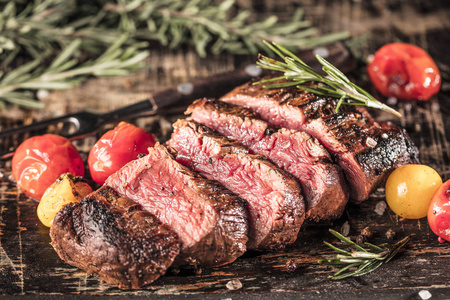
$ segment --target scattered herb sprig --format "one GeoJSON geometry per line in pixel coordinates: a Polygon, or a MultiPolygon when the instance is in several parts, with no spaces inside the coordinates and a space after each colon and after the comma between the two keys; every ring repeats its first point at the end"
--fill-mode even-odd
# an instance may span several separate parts
{"type": "MultiPolygon", "coordinates": [[[[37,89],[50,90],[67,89],[77,85],[89,76],[109,76],[126,75],[137,70],[142,69],[141,61],[150,54],[148,51],[137,51],[131,46],[123,49],[121,47],[126,39],[126,35],[120,38],[101,55],[94,60],[89,60],[81,63],[76,54],[81,44],[81,39],[76,39],[71,43],[46,67],[41,66],[41,61],[36,59],[26,63],[6,74],[0,81],[0,98],[5,99],[27,108],[43,108],[43,102],[35,101],[31,93],[17,91],[30,90],[39,90],[37,89]]],[[[1,101],[0,107],[5,108],[1,101]]]]}
{"type": "Polygon", "coordinates": [[[138,64],[146,57],[150,41],[172,48],[188,45],[194,48],[200,56],[204,57],[209,52],[213,53],[228,52],[234,54],[243,54],[256,53],[267,48],[262,40],[276,41],[288,46],[306,49],[348,38],[349,32],[338,32],[319,35],[316,29],[307,21],[303,20],[303,10],[298,9],[290,21],[280,22],[276,16],[270,16],[261,21],[249,22],[250,12],[236,7],[235,0],[224,0],[218,4],[213,0],[111,0],[99,1],[77,0],[0,0],[0,106],[7,102],[38,109],[42,104],[32,102],[34,98],[33,90],[71,87],[79,83],[88,76],[121,75],[136,71],[135,64],[123,63],[133,57],[138,64]],[[58,55],[62,65],[57,68],[52,63],[58,55]],[[110,50],[108,55],[104,55],[105,50],[111,49],[122,54],[116,56],[110,50]]]}
{"type": "Polygon", "coordinates": [[[367,242],[363,245],[367,247],[365,248],[359,245],[335,231],[330,229],[330,232],[341,241],[345,243],[350,250],[341,249],[327,242],[324,242],[327,246],[339,253],[337,254],[335,259],[323,259],[318,261],[319,264],[332,265],[338,265],[343,267],[328,278],[335,280],[344,279],[344,278],[361,276],[369,273],[375,270],[382,265],[390,261],[399,251],[399,250],[409,242],[410,238],[409,236],[392,245],[387,243],[382,244],[378,246],[367,242]]]}
{"type": "Polygon", "coordinates": [[[265,69],[282,72],[284,75],[256,82],[253,84],[265,84],[264,86],[270,88],[280,88],[284,87],[295,86],[301,89],[318,95],[334,97],[339,99],[336,109],[337,113],[342,104],[349,105],[357,105],[370,107],[380,109],[401,117],[400,113],[376,99],[366,91],[352,82],[339,70],[319,55],[315,56],[322,66],[322,69],[328,76],[323,76],[310,67],[293,53],[277,43],[270,43],[265,41],[266,45],[285,61],[278,61],[261,54],[257,62],[259,66],[265,69]],[[317,86],[306,86],[302,84],[312,82],[318,83],[317,86]],[[283,80],[283,83],[272,83],[279,80],[283,80]]]}

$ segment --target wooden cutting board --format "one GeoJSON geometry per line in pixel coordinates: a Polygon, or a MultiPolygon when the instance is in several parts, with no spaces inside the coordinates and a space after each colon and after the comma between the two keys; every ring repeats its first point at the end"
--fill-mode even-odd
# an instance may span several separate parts
{"type": "Polygon", "coordinates": [[[450,293],[450,276],[449,271],[450,249],[449,245],[439,243],[435,235],[429,230],[426,219],[416,220],[401,220],[388,209],[381,216],[374,211],[377,204],[384,201],[383,192],[378,192],[360,206],[349,205],[343,217],[332,224],[314,225],[304,226],[296,243],[279,252],[249,252],[232,264],[216,268],[196,270],[182,270],[177,274],[170,272],[145,288],[135,291],[122,291],[101,281],[96,277],[87,276],[85,272],[66,264],[60,260],[50,245],[49,230],[40,223],[36,216],[37,203],[17,193],[17,188],[4,180],[1,184],[0,235],[1,240],[0,255],[0,289],[3,295],[18,295],[29,294],[46,296],[54,294],[75,295],[144,295],[152,299],[160,295],[190,295],[219,294],[214,298],[221,299],[229,298],[236,299],[236,295],[247,295],[273,293],[286,296],[292,293],[311,298],[325,298],[368,299],[372,297],[388,299],[396,299],[400,297],[415,299],[420,290],[429,290],[435,299],[443,298],[450,293]],[[318,259],[331,255],[328,248],[322,244],[324,240],[336,241],[328,232],[328,227],[339,231],[346,221],[350,226],[350,235],[355,236],[368,225],[374,233],[374,238],[370,240],[375,243],[388,241],[385,234],[390,228],[396,232],[395,241],[410,234],[411,240],[405,250],[390,262],[371,274],[358,278],[353,278],[335,282],[326,277],[332,273],[333,268],[316,264],[318,259]],[[228,282],[238,279],[243,287],[234,291],[226,287],[228,282]]]}

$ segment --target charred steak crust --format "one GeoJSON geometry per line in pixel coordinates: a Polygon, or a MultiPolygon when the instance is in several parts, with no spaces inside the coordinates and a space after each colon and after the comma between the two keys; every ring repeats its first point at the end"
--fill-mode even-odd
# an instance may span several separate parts
{"type": "Polygon", "coordinates": [[[260,119],[256,113],[248,109],[216,100],[208,99],[198,99],[188,108],[185,114],[191,114],[192,120],[201,123],[227,137],[238,141],[248,148],[251,152],[265,156],[281,168],[295,176],[300,182],[307,206],[306,217],[311,220],[318,221],[325,221],[337,219],[342,215],[348,200],[348,188],[341,170],[332,160],[329,154],[317,140],[306,133],[287,129],[277,129],[260,119]]]}
{"type": "Polygon", "coordinates": [[[237,142],[220,135],[206,127],[192,121],[178,120],[174,125],[174,131],[168,144],[178,151],[177,160],[210,179],[216,180],[232,191],[248,201],[250,217],[250,228],[248,248],[272,249],[282,247],[295,241],[304,218],[304,205],[300,187],[297,182],[291,175],[275,166],[263,156],[248,154],[248,149],[237,142]]]}
{"type": "Polygon", "coordinates": [[[367,177],[377,181],[372,183],[372,186],[379,186],[383,185],[392,171],[400,166],[411,163],[419,163],[419,153],[417,147],[415,147],[404,129],[402,129],[389,123],[383,123],[383,130],[378,130],[371,135],[373,140],[372,146],[356,154],[355,157],[362,167],[367,177]]]}
{"type": "Polygon", "coordinates": [[[108,283],[117,285],[122,289],[136,289],[152,282],[160,276],[164,275],[180,251],[180,243],[177,235],[150,213],[143,211],[141,207],[129,199],[119,197],[111,188],[103,187],[97,191],[90,194],[80,202],[66,205],[56,216],[50,231],[51,243],[61,259],[70,264],[86,271],[90,274],[95,274],[108,283]]]}
{"type": "MultiPolygon", "coordinates": [[[[391,156],[391,161],[376,156],[377,152],[370,150],[373,146],[373,141],[378,138],[373,135],[385,130],[384,125],[375,121],[365,109],[349,105],[342,105],[337,113],[335,112],[338,100],[333,98],[320,96],[292,87],[276,89],[267,89],[250,82],[236,88],[221,98],[225,102],[250,108],[259,114],[261,118],[276,126],[303,131],[318,139],[330,152],[335,157],[338,164],[342,169],[350,186],[350,198],[356,202],[360,202],[368,198],[371,192],[376,189],[383,180],[395,167],[391,162],[396,161],[398,166],[400,162],[404,164],[417,162],[415,154],[417,150],[414,146],[410,147],[411,152],[401,154],[397,157],[391,156]],[[369,164],[361,164],[356,155],[366,151],[372,152],[371,160],[388,163],[382,166],[378,166],[378,170],[385,170],[380,172],[375,172],[365,169],[369,164]]],[[[396,135],[399,139],[409,140],[405,132],[401,132],[402,137],[396,135]]],[[[400,149],[385,149],[394,153],[401,153],[400,149]]],[[[391,143],[391,147],[397,147],[403,143],[391,143]]]]}
{"type": "Polygon", "coordinates": [[[141,204],[144,209],[154,214],[164,223],[179,235],[182,245],[181,251],[174,264],[182,266],[190,265],[217,266],[232,262],[246,251],[248,228],[248,215],[246,202],[232,193],[217,182],[208,180],[175,161],[172,154],[177,153],[173,150],[157,143],[153,148],[149,148],[149,154],[126,165],[120,170],[108,178],[105,184],[111,187],[119,194],[127,197],[141,204]]]}

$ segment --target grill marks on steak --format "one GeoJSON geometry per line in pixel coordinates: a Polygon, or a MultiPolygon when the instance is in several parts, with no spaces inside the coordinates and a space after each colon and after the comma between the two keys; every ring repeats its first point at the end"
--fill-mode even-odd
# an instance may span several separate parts
{"type": "Polygon", "coordinates": [[[107,179],[105,184],[115,190],[118,194],[136,201],[146,210],[154,214],[165,224],[178,234],[182,243],[181,252],[175,263],[179,265],[187,264],[209,266],[216,266],[232,262],[246,251],[248,224],[248,215],[245,202],[222,186],[215,182],[207,180],[175,161],[168,149],[157,143],[153,148],[149,148],[149,154],[128,164],[107,179]]]}
{"type": "Polygon", "coordinates": [[[306,133],[287,129],[275,129],[266,122],[258,118],[257,114],[243,107],[231,105],[221,101],[201,99],[194,102],[188,109],[186,113],[191,115],[192,119],[230,138],[237,140],[254,153],[263,155],[283,169],[293,175],[299,180],[305,197],[307,208],[306,217],[312,220],[323,221],[337,219],[344,211],[348,198],[347,185],[339,167],[333,163],[329,154],[318,141],[306,133]]]}
{"type": "Polygon", "coordinates": [[[151,214],[145,211],[137,204],[129,199],[119,197],[111,188],[103,187],[89,195],[79,203],[72,203],[65,206],[56,216],[50,231],[50,235],[54,249],[63,260],[72,265],[85,270],[90,274],[95,274],[108,283],[117,285],[121,288],[128,289],[135,289],[152,282],[165,273],[172,263],[180,250],[180,243],[176,234],[151,214]]]}
{"type": "Polygon", "coordinates": [[[295,241],[300,227],[304,219],[304,205],[299,185],[291,175],[278,168],[261,156],[248,154],[248,149],[238,143],[216,133],[204,126],[191,121],[179,120],[174,125],[174,131],[168,144],[177,150],[177,160],[210,179],[216,180],[232,191],[248,201],[248,206],[250,218],[249,248],[262,248],[271,249],[284,246],[295,241]]]}
{"type": "Polygon", "coordinates": [[[339,99],[324,98],[305,91],[301,91],[294,87],[278,89],[267,89],[259,85],[255,86],[250,82],[235,89],[220,99],[224,101],[233,104],[244,106],[256,111],[261,118],[276,126],[303,131],[318,139],[330,152],[336,156],[337,162],[345,174],[350,186],[350,197],[357,202],[367,199],[389,173],[397,167],[406,163],[418,163],[417,150],[410,141],[408,136],[392,124],[383,125],[374,121],[364,109],[348,105],[342,105],[338,113],[334,112],[339,99]],[[396,155],[387,160],[377,156],[387,151],[396,155]],[[397,138],[397,140],[389,144],[378,142],[386,136],[390,138],[397,138]],[[368,152],[372,154],[364,157],[373,161],[360,163],[363,154],[368,152]],[[367,168],[371,164],[375,164],[378,160],[377,173],[367,168]],[[387,145],[390,149],[384,149],[387,145]]]}

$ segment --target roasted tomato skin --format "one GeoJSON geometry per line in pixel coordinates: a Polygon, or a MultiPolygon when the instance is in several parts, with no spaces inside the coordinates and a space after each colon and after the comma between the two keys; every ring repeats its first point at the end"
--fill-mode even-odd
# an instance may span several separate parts
{"type": "Polygon", "coordinates": [[[40,200],[45,191],[58,177],[64,173],[70,173],[75,176],[84,176],[85,171],[83,161],[78,151],[67,138],[57,135],[49,134],[31,137],[23,142],[17,149],[14,154],[12,161],[12,169],[13,175],[18,185],[26,195],[37,200],[40,200]]]}
{"type": "Polygon", "coordinates": [[[431,57],[421,48],[411,44],[403,43],[391,43],[382,47],[375,53],[373,61],[369,65],[367,69],[370,78],[375,87],[385,96],[390,96],[405,100],[428,100],[439,91],[441,83],[441,76],[437,66],[431,57]]]}
{"type": "Polygon", "coordinates": [[[89,153],[88,164],[91,176],[94,181],[102,186],[109,175],[114,173],[127,163],[137,158],[139,154],[148,154],[148,147],[154,146],[156,140],[154,136],[143,129],[132,124],[124,122],[120,122],[115,128],[105,133],[96,143],[89,153]]]}
{"type": "Polygon", "coordinates": [[[442,243],[444,239],[445,240],[450,242],[450,180],[445,181],[434,194],[430,203],[428,214],[428,222],[431,229],[439,238],[442,243]]]}

